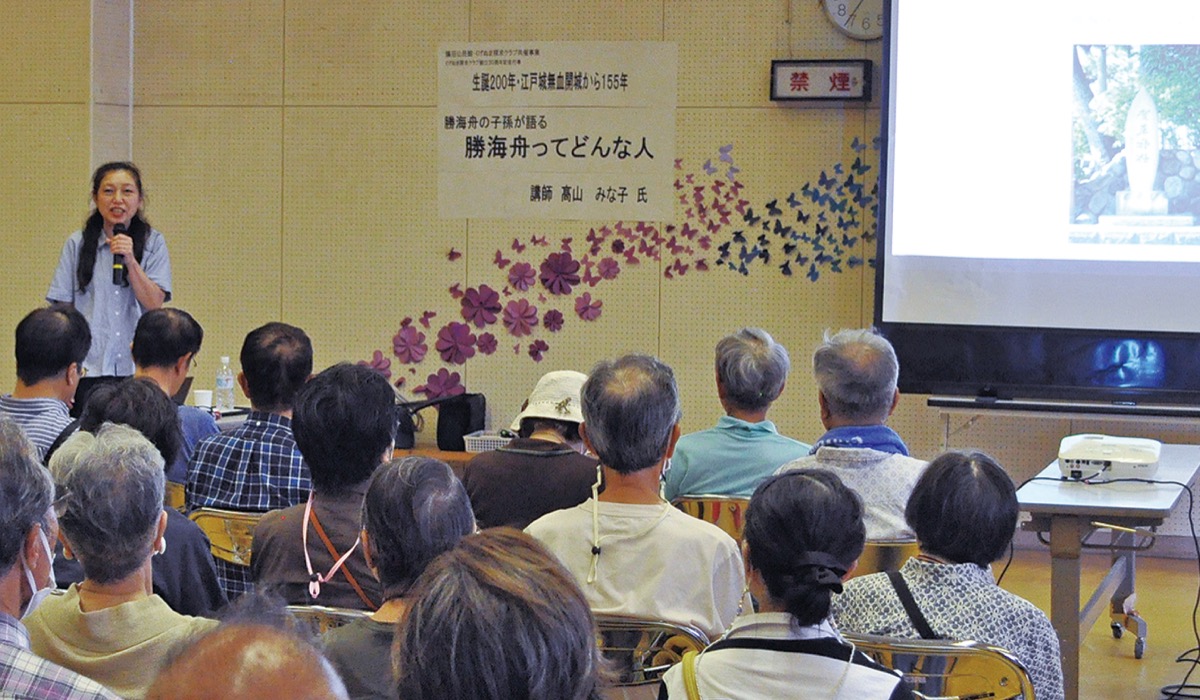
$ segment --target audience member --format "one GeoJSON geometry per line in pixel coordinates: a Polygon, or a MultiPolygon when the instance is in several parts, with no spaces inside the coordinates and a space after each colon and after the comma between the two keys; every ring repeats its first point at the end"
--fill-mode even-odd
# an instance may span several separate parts
{"type": "Polygon", "coordinates": [[[576,507],[552,512],[533,522],[526,530],[546,544],[577,578],[594,612],[637,615],[693,625],[713,639],[731,625],[743,598],[744,574],[737,544],[716,526],[685,514],[663,501],[659,495],[661,472],[679,437],[680,403],[674,375],[669,367],[653,357],[631,355],[598,364],[582,389],[582,436],[603,467],[605,490],[576,507]]]}
{"type": "Polygon", "coordinates": [[[1053,700],[1064,697],[1059,640],[1045,613],[1031,603],[997,586],[989,564],[1001,558],[1010,546],[1020,511],[1010,476],[990,457],[978,452],[966,454],[950,452],[935,458],[916,484],[904,513],[920,544],[922,554],[907,561],[899,571],[859,577],[848,582],[844,593],[834,603],[834,616],[842,630],[896,637],[933,637],[947,639],[973,639],[1010,650],[1029,670],[1038,700],[1053,700]],[[916,606],[907,610],[898,593],[907,587],[916,606]]]}
{"type": "Polygon", "coordinates": [[[50,466],[60,495],[57,501],[65,554],[79,559],[85,572],[84,582],[71,585],[64,595],[48,597],[27,619],[32,649],[38,655],[96,680],[125,698],[143,698],[162,659],[174,642],[216,625],[215,621],[182,615],[172,610],[162,598],[152,592],[151,554],[164,551],[167,517],[164,511],[165,463],[158,451],[140,432],[126,426],[106,424],[95,435],[80,430],[63,444],[50,466]]]}
{"type": "Polygon", "coordinates": [[[453,548],[461,539],[474,531],[475,524],[469,501],[461,483],[445,463],[427,457],[407,457],[381,466],[372,477],[362,507],[362,547],[368,564],[383,588],[383,605],[369,617],[335,629],[325,635],[326,653],[346,684],[351,697],[356,699],[377,698],[390,700],[395,697],[391,660],[391,650],[396,624],[411,603],[410,591],[416,579],[436,556],[453,548]]]}
{"type": "Polygon", "coordinates": [[[724,338],[716,346],[715,373],[718,398],[725,413],[715,427],[681,437],[664,482],[664,496],[669,502],[686,495],[719,495],[749,497],[759,483],[785,463],[807,455],[810,446],[779,434],[774,424],[766,418],[767,412],[783,391],[790,368],[789,352],[765,331],[758,328],[744,328],[724,338]]]}
{"type": "Polygon", "coordinates": [[[223,623],[217,628],[180,647],[149,689],[146,700],[208,700],[215,697],[236,700],[348,700],[347,692],[337,674],[311,640],[294,628],[264,621],[234,619],[223,623]]]}
{"type": "Polygon", "coordinates": [[[49,474],[38,461],[35,448],[13,420],[0,416],[0,573],[0,697],[58,700],[92,700],[117,698],[97,683],[31,653],[28,631],[18,619],[32,612],[41,600],[55,587],[51,562],[53,555],[51,545],[57,538],[57,522],[52,508],[53,488],[49,474]]]}
{"type": "Polygon", "coordinates": [[[599,700],[604,679],[593,617],[575,580],[548,551],[529,536],[509,528],[497,528],[466,537],[457,547],[441,555],[430,564],[417,582],[413,601],[396,633],[395,665],[399,698],[406,700],[599,700]]]}
{"type": "Polygon", "coordinates": [[[297,444],[311,473],[313,489],[304,504],[267,513],[255,528],[251,573],[254,584],[269,586],[291,604],[310,604],[376,610],[382,599],[382,590],[358,547],[363,502],[371,476],[385,459],[391,459],[395,434],[395,393],[385,377],[367,367],[342,363],[326,369],[304,385],[296,397],[293,425],[297,444]]]}
{"type": "MultiPolygon", "coordinates": [[[[913,698],[912,691],[896,672],[874,663],[842,638],[829,619],[832,595],[842,591],[842,582],[865,547],[862,501],[831,471],[816,469],[770,477],[755,490],[748,509],[743,544],[749,589],[759,604],[759,612],[740,616],[724,637],[696,656],[690,672],[703,697],[736,697],[746,700],[767,700],[795,695],[797,687],[812,695],[853,698],[913,698]]],[[[666,697],[685,700],[688,666],[680,663],[668,671],[663,680],[666,697]]]]}
{"type": "Polygon", "coordinates": [[[910,457],[906,445],[897,433],[884,424],[900,400],[897,385],[899,369],[895,352],[887,340],[870,329],[842,330],[831,337],[828,333],[813,354],[813,371],[817,385],[821,419],[827,431],[814,445],[811,455],[785,464],[780,471],[820,467],[834,470],[846,485],[859,494],[865,505],[865,520],[868,540],[912,539],[913,533],[905,523],[904,510],[908,497],[926,465],[924,461],[910,457]]]}
{"type": "Polygon", "coordinates": [[[45,459],[47,451],[72,423],[70,412],[79,383],[84,374],[83,363],[91,345],[91,334],[85,317],[70,304],[60,303],[34,310],[25,316],[15,330],[15,345],[17,381],[12,393],[0,397],[0,415],[7,415],[23,428],[35,446],[39,460],[45,459]]]}
{"type": "MultiPolygon", "coordinates": [[[[252,408],[245,422],[229,433],[216,435],[201,441],[193,455],[188,474],[187,503],[189,508],[209,507],[248,512],[263,512],[290,507],[304,502],[312,488],[309,471],[296,445],[292,430],[292,414],[295,395],[312,374],[313,350],[309,338],[301,329],[282,323],[268,323],[250,332],[245,338],[240,355],[241,370],[237,379],[252,408]]],[[[218,560],[217,567],[222,586],[231,600],[250,589],[249,568],[218,560]]]]}
{"type": "Polygon", "coordinates": [[[476,455],[467,465],[463,474],[463,481],[480,527],[507,526],[522,528],[549,512],[577,505],[587,499],[597,475],[597,461],[583,454],[585,450],[578,428],[583,419],[580,406],[580,391],[587,376],[575,371],[552,371],[542,376],[512,425],[519,436],[503,447],[476,455]]]}
{"type": "MultiPolygon", "coordinates": [[[[210,616],[225,604],[227,599],[218,582],[209,539],[196,524],[173,508],[167,508],[166,538],[172,546],[163,553],[156,553],[152,560],[153,589],[174,611],[187,615],[210,616]]],[[[104,383],[94,389],[80,419],[80,429],[94,433],[105,423],[123,424],[138,431],[157,448],[165,463],[169,464],[180,448],[182,439],[175,403],[150,378],[132,378],[113,383],[104,383]]],[[[76,563],[59,559],[56,563],[56,571],[64,583],[82,581],[83,572],[76,563]]]]}
{"type": "MultiPolygon", "coordinates": [[[[134,376],[150,378],[170,397],[175,397],[181,390],[202,344],[203,328],[188,312],[175,308],[164,307],[146,312],[138,321],[133,338],[131,352],[135,367],[134,376]]],[[[177,406],[183,442],[174,459],[168,462],[167,477],[169,481],[182,484],[186,482],[188,463],[199,441],[208,436],[217,434],[219,429],[211,413],[196,407],[181,404],[177,406]]]]}

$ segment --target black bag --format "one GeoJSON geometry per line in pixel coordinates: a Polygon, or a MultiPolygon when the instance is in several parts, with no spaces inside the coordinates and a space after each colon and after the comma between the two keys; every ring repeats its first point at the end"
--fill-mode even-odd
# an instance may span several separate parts
{"type": "Polygon", "coordinates": [[[484,394],[471,394],[467,393],[452,397],[438,406],[437,443],[439,450],[465,452],[464,435],[483,429],[485,421],[486,400],[484,394]]]}
{"type": "Polygon", "coordinates": [[[395,444],[396,449],[411,449],[415,444],[415,433],[421,418],[416,413],[427,407],[437,405],[439,412],[437,432],[437,444],[439,449],[445,451],[465,451],[464,436],[468,433],[484,429],[486,402],[484,394],[462,394],[419,401],[396,403],[396,420],[397,426],[395,444]]]}

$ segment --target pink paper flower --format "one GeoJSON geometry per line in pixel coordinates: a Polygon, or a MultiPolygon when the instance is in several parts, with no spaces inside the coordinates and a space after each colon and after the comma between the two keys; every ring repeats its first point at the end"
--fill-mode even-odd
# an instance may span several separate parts
{"type": "Polygon", "coordinates": [[[563,327],[564,319],[562,312],[556,309],[552,309],[545,312],[542,322],[545,328],[551,332],[557,332],[563,327]]]}
{"type": "Polygon", "coordinates": [[[602,301],[598,300],[593,301],[590,294],[586,292],[575,299],[575,311],[580,318],[585,321],[592,321],[598,318],[601,314],[602,301]]]}
{"type": "Polygon", "coordinates": [[[503,313],[503,324],[513,336],[519,337],[531,334],[532,328],[538,325],[538,317],[537,308],[524,299],[510,301],[506,306],[503,313]]]}
{"type": "Polygon", "coordinates": [[[393,338],[393,347],[394,353],[401,363],[414,364],[421,362],[427,353],[427,347],[425,343],[426,336],[415,327],[405,324],[393,338]]]}
{"type": "Polygon", "coordinates": [[[619,263],[614,259],[610,257],[606,257],[598,264],[598,272],[600,277],[607,280],[611,280],[616,278],[620,271],[619,263]]]}
{"type": "Polygon", "coordinates": [[[445,368],[441,368],[435,373],[428,376],[425,384],[414,388],[412,392],[425,394],[428,399],[464,394],[466,389],[462,385],[459,373],[449,371],[445,368]]]}
{"type": "Polygon", "coordinates": [[[509,271],[508,279],[512,287],[520,291],[526,291],[535,283],[536,279],[535,271],[529,263],[523,262],[519,262],[512,265],[509,271]]]}
{"type": "Polygon", "coordinates": [[[580,268],[579,262],[573,259],[570,253],[550,253],[540,266],[540,279],[543,285],[552,294],[561,295],[570,293],[573,286],[579,284],[580,278],[578,272],[580,268]]]}
{"type": "Polygon", "coordinates": [[[498,292],[486,285],[480,285],[478,289],[472,288],[467,289],[461,301],[461,314],[469,322],[473,323],[479,329],[496,322],[497,316],[501,309],[498,292]]]}
{"type": "Polygon", "coordinates": [[[453,364],[463,364],[468,359],[474,356],[475,352],[474,346],[476,339],[475,335],[471,333],[469,326],[465,323],[451,322],[438,331],[438,338],[435,346],[444,361],[453,364]]]}
{"type": "Polygon", "coordinates": [[[486,332],[479,334],[476,345],[480,353],[487,355],[493,354],[497,348],[497,339],[492,333],[486,332]]]}
{"type": "Polygon", "coordinates": [[[372,359],[368,361],[360,361],[356,364],[366,366],[379,373],[388,380],[392,375],[390,368],[391,364],[391,359],[385,358],[381,350],[375,350],[372,359]]]}
{"type": "Polygon", "coordinates": [[[540,362],[543,358],[543,353],[549,350],[549,346],[545,341],[538,339],[529,345],[528,353],[535,362],[540,362]]]}

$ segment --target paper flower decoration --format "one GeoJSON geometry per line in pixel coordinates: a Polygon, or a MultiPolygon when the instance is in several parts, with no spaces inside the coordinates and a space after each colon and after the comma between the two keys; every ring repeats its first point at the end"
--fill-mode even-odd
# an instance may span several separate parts
{"type": "Polygon", "coordinates": [[[390,368],[391,364],[391,360],[384,357],[383,353],[379,350],[375,350],[372,359],[368,361],[359,361],[358,364],[365,366],[379,373],[388,380],[392,375],[390,368]]]}
{"type": "Polygon", "coordinates": [[[393,338],[393,347],[394,353],[401,363],[412,364],[420,363],[424,358],[427,352],[425,341],[426,336],[415,327],[410,325],[404,325],[393,338]]]}
{"type": "Polygon", "coordinates": [[[544,316],[542,322],[545,328],[551,332],[556,332],[562,329],[564,318],[562,312],[556,309],[547,310],[544,316]]]}
{"type": "Polygon", "coordinates": [[[497,348],[497,339],[492,333],[484,332],[479,335],[477,341],[476,346],[480,353],[487,355],[493,354],[497,348]]]}
{"type": "Polygon", "coordinates": [[[586,292],[575,299],[575,310],[577,315],[584,321],[593,321],[601,315],[602,302],[598,300],[593,301],[590,294],[586,292]]]}
{"type": "Polygon", "coordinates": [[[503,313],[503,324],[513,336],[519,337],[531,334],[533,327],[538,325],[537,307],[532,305],[524,299],[510,301],[506,306],[503,313]]]}
{"type": "Polygon", "coordinates": [[[461,300],[461,312],[463,317],[479,329],[496,322],[497,316],[501,309],[498,292],[486,285],[480,285],[478,289],[472,288],[467,289],[461,300]]]}
{"type": "Polygon", "coordinates": [[[451,322],[438,331],[438,337],[435,346],[444,361],[453,364],[462,364],[475,355],[475,350],[474,346],[476,339],[475,335],[470,331],[470,327],[466,323],[451,322]]]}
{"type": "Polygon", "coordinates": [[[606,257],[598,264],[598,273],[600,277],[607,280],[611,280],[616,278],[620,271],[619,263],[614,259],[610,257],[606,257]]]}
{"type": "Polygon", "coordinates": [[[513,288],[522,291],[526,291],[534,284],[536,277],[533,267],[529,263],[519,262],[512,265],[508,274],[508,279],[513,288]]]}
{"type": "Polygon", "coordinates": [[[425,384],[414,388],[414,393],[423,393],[430,399],[458,395],[465,393],[465,389],[462,385],[459,373],[449,371],[442,367],[435,373],[428,376],[425,384]]]}
{"type": "Polygon", "coordinates": [[[528,350],[529,356],[536,362],[540,362],[543,358],[543,353],[549,350],[549,345],[544,341],[539,339],[530,344],[528,350]]]}
{"type": "Polygon", "coordinates": [[[540,279],[543,285],[551,294],[559,295],[570,294],[572,287],[580,283],[580,277],[578,273],[581,265],[568,253],[551,253],[540,265],[540,279]]]}

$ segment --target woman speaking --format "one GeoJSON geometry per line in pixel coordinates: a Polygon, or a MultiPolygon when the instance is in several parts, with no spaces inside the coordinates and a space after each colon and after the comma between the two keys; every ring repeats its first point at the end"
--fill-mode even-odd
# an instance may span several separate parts
{"type": "Polygon", "coordinates": [[[92,345],[83,365],[83,374],[71,414],[78,416],[89,392],[99,383],[134,374],[130,346],[137,322],[145,311],[161,307],[171,296],[171,269],[168,251],[162,234],[151,227],[141,213],[145,198],[140,171],[130,162],[111,162],[100,166],[92,176],[92,197],[95,209],[86,220],[83,229],[71,235],[65,243],[46,297],[48,301],[72,303],[88,320],[92,335],[92,345]]]}

